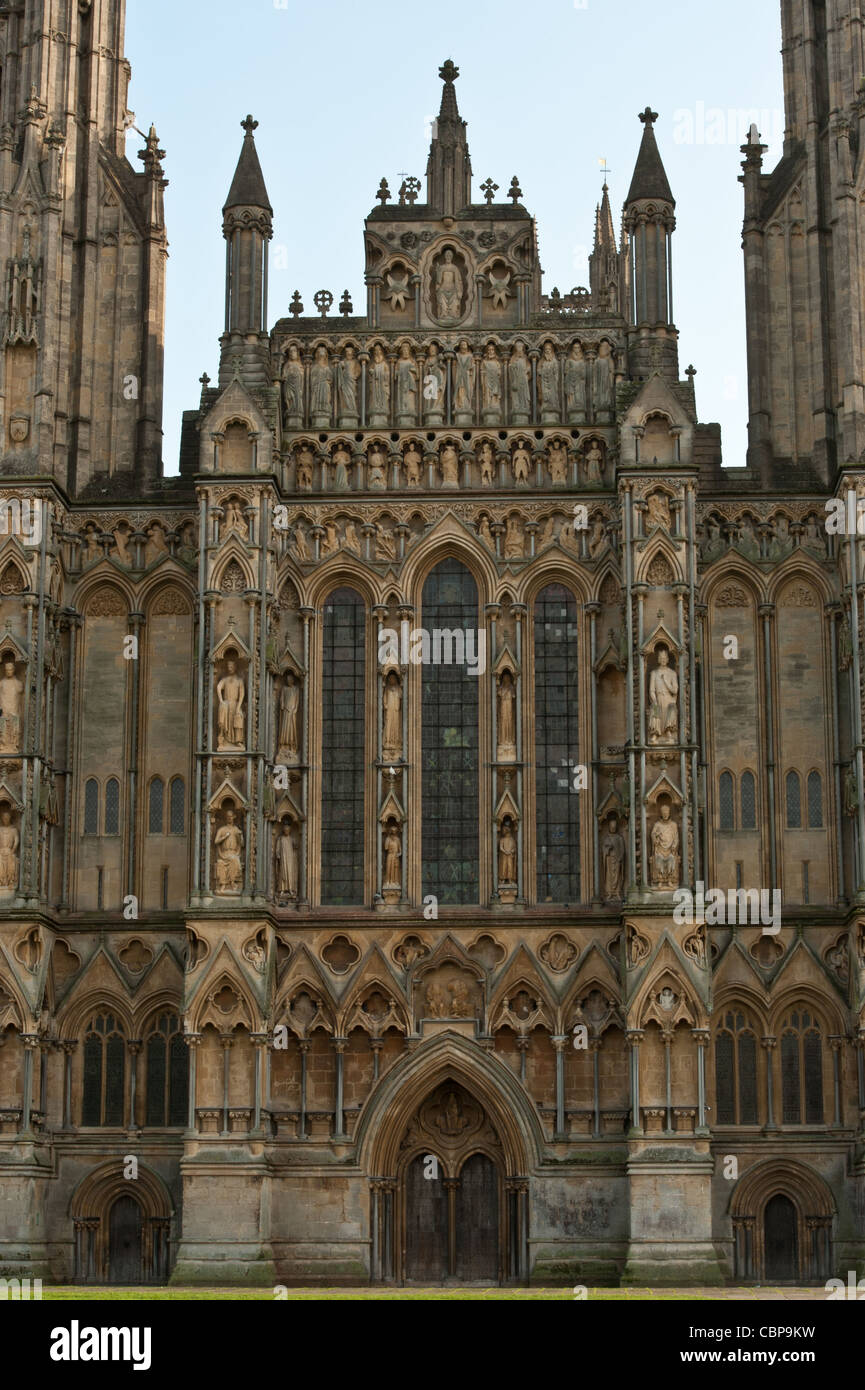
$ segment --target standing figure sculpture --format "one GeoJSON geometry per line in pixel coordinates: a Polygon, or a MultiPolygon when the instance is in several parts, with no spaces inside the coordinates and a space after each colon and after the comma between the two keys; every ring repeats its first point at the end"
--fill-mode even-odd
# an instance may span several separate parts
{"type": "Polygon", "coordinates": [[[459,266],[455,263],[453,249],[447,248],[444,253],[443,260],[436,270],[435,277],[436,312],[438,318],[444,321],[456,321],[461,315],[463,292],[463,278],[459,266]]]}
{"type": "Polygon", "coordinates": [[[347,345],[337,367],[338,415],[341,422],[347,424],[356,423],[358,416],[357,385],[361,372],[360,364],[357,360],[355,347],[347,345]]]}
{"type": "Polygon", "coordinates": [[[382,743],[383,757],[388,760],[400,759],[402,749],[402,691],[399,678],[395,672],[391,671],[384,682],[383,695],[383,722],[382,743]]]}
{"type": "Polygon", "coordinates": [[[473,410],[475,372],[473,355],[467,341],[462,339],[455,357],[454,382],[454,399],[455,419],[458,424],[471,423],[473,410]]]}
{"type": "Polygon", "coordinates": [[[0,890],[14,890],[18,885],[20,837],[18,829],[12,822],[11,812],[5,808],[0,815],[0,890]]]}
{"type": "Polygon", "coordinates": [[[286,421],[298,424],[302,423],[303,407],[304,371],[298,347],[291,344],[283,369],[283,393],[286,421]]]}
{"type": "Polygon", "coordinates": [[[649,685],[650,714],[648,735],[650,744],[671,744],[676,742],[678,731],[678,700],[679,686],[676,671],[670,666],[668,649],[662,645],[656,649],[658,664],[650,674],[649,685]]]}
{"type": "Polygon", "coordinates": [[[580,342],[575,342],[570,350],[564,366],[565,406],[568,423],[579,422],[585,420],[587,405],[587,365],[580,342]]]}
{"type": "Polygon", "coordinates": [[[498,850],[498,880],[500,885],[511,885],[516,884],[517,844],[511,817],[505,817],[500,828],[498,850]]]}
{"type": "Polygon", "coordinates": [[[279,701],[279,723],[277,761],[297,762],[299,753],[300,695],[300,686],[293,671],[288,670],[286,674],[279,701]]]}
{"type": "Polygon", "coordinates": [[[547,341],[544,345],[538,373],[542,419],[547,422],[558,420],[560,412],[560,394],[559,365],[552,342],[547,341]]]}
{"type": "Polygon", "coordinates": [[[390,404],[390,367],[381,345],[377,343],[373,349],[372,363],[370,369],[370,405],[369,423],[374,426],[387,424],[390,404]]]}
{"type": "Polygon", "coordinates": [[[498,758],[502,761],[513,761],[516,756],[516,740],[515,736],[516,726],[515,712],[516,702],[516,690],[513,675],[509,670],[505,670],[500,677],[497,694],[497,728],[498,758]]]}
{"type": "Polygon", "coordinates": [[[666,802],[661,802],[659,809],[660,819],[655,822],[651,832],[651,877],[652,885],[657,888],[673,889],[678,887],[679,873],[679,832],[677,824],[670,817],[670,805],[666,802]]]}
{"type": "Polygon", "coordinates": [[[482,400],[482,410],[486,423],[499,423],[501,416],[502,382],[502,368],[493,343],[488,343],[481,366],[482,400]]]}
{"type": "Polygon", "coordinates": [[[243,871],[241,857],[243,846],[243,834],[235,823],[235,812],[230,808],[225,814],[225,823],[217,829],[214,837],[216,893],[237,893],[241,891],[243,880],[243,871]]]}
{"type": "Polygon", "coordinates": [[[218,750],[238,750],[244,748],[244,728],[245,718],[243,708],[245,688],[242,678],[238,676],[236,662],[229,658],[226,663],[226,673],[217,684],[217,746],[218,750]]]}
{"type": "Polygon", "coordinates": [[[15,660],[6,655],[3,664],[3,675],[0,679],[0,752],[17,752],[20,746],[21,720],[24,686],[22,681],[16,676],[15,660]]]}
{"type": "Polygon", "coordinates": [[[513,423],[528,423],[530,408],[529,364],[524,344],[517,340],[508,367],[508,378],[510,398],[510,416],[513,423]]]}
{"type": "Polygon", "coordinates": [[[318,426],[331,424],[333,370],[329,364],[329,353],[323,345],[316,349],[314,362],[310,370],[310,413],[313,425],[318,426]]]}
{"type": "Polygon", "coordinates": [[[291,824],[287,819],[282,821],[279,834],[275,840],[276,893],[278,897],[296,898],[298,889],[298,855],[291,824]]]}
{"type": "Polygon", "coordinates": [[[607,830],[600,842],[600,851],[602,867],[602,894],[604,901],[622,901],[624,897],[625,871],[625,841],[618,829],[618,819],[616,815],[610,815],[607,824],[607,830]]]}

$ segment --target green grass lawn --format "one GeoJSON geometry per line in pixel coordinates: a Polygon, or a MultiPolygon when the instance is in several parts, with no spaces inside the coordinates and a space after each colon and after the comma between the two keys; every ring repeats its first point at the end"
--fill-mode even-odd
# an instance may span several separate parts
{"type": "MultiPolygon", "coordinates": [[[[287,1301],[419,1301],[512,1300],[575,1301],[572,1288],[431,1287],[427,1288],[299,1288],[287,1288],[287,1301]]],[[[42,1289],[43,1301],[275,1301],[272,1290],[256,1288],[182,1288],[49,1286],[42,1289]]],[[[588,1289],[586,1301],[762,1301],[768,1299],[825,1299],[826,1291],[822,1288],[761,1288],[692,1289],[608,1288],[588,1289]]]]}

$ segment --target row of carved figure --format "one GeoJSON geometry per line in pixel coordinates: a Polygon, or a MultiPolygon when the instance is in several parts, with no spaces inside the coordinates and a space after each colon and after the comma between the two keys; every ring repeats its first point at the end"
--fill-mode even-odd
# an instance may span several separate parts
{"type": "MultiPolygon", "coordinates": [[[[668,799],[660,799],[658,815],[650,830],[649,874],[651,886],[663,890],[673,889],[679,886],[681,862],[679,827],[668,799]]],[[[213,889],[217,895],[236,895],[242,893],[244,836],[237,822],[235,808],[229,804],[222,810],[223,819],[215,828],[213,838],[213,889]]],[[[299,888],[299,830],[295,821],[286,815],[275,829],[273,839],[274,888],[277,899],[297,900],[299,888]]],[[[600,843],[602,896],[606,902],[624,901],[627,879],[627,851],[617,815],[610,815],[600,843]]],[[[395,816],[390,816],[381,829],[383,897],[386,902],[399,903],[402,889],[403,827],[395,816]]],[[[514,819],[506,814],[497,826],[497,891],[505,901],[513,901],[518,881],[517,859],[518,844],[514,819]]],[[[17,883],[17,857],[15,879],[17,883]]]]}
{"type": "Polygon", "coordinates": [[[407,341],[388,347],[377,341],[368,352],[348,343],[336,358],[322,342],[312,351],[290,342],[281,369],[285,428],[348,426],[443,424],[503,423],[506,418],[513,424],[610,421],[614,407],[616,366],[612,344],[606,339],[591,345],[574,341],[561,356],[552,340],[545,341],[540,351],[529,349],[521,338],[508,348],[491,341],[474,348],[463,338],[454,352],[441,352],[434,341],[424,348],[407,341]]]}
{"type": "MultiPolygon", "coordinates": [[[[312,564],[346,552],[374,563],[399,561],[420,532],[407,524],[392,525],[389,517],[377,517],[369,522],[358,517],[332,516],[312,525],[303,516],[289,521],[287,533],[290,538],[290,552],[300,564],[312,564]]],[[[565,550],[582,559],[598,559],[610,542],[607,521],[601,512],[594,512],[588,527],[575,527],[575,518],[559,512],[544,515],[528,524],[518,512],[510,512],[499,517],[484,512],[478,519],[476,527],[478,537],[499,558],[510,560],[528,559],[557,543],[565,550]]]]}
{"type": "Polygon", "coordinates": [[[712,514],[707,518],[702,529],[701,557],[704,564],[709,564],[732,548],[737,550],[746,558],[753,561],[767,560],[775,562],[785,559],[798,546],[821,559],[827,557],[827,534],[825,528],[825,515],[810,514],[800,522],[791,522],[787,516],[779,512],[768,521],[761,521],[746,513],[734,522],[712,514]]]}
{"type": "Polygon", "coordinates": [[[524,436],[516,438],[513,449],[484,440],[475,448],[449,439],[422,451],[417,440],[409,440],[406,448],[387,448],[378,440],[353,452],[340,440],[330,453],[305,441],[293,445],[294,487],[302,493],[317,490],[338,492],[430,487],[441,488],[548,485],[555,487],[582,484],[589,486],[603,486],[607,451],[605,440],[591,435],[575,450],[571,441],[552,440],[544,447],[534,448],[524,436]]]}

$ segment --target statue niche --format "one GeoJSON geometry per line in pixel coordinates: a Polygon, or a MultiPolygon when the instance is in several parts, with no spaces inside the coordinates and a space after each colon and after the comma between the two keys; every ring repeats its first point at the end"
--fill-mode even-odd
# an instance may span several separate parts
{"type": "Polygon", "coordinates": [[[456,324],[462,320],[466,314],[468,301],[468,277],[464,257],[453,246],[445,246],[432,260],[429,272],[428,298],[432,317],[442,325],[456,324]]]}
{"type": "Polygon", "coordinates": [[[648,730],[648,740],[650,744],[663,745],[675,744],[678,737],[678,702],[679,688],[678,677],[674,668],[670,663],[670,653],[666,644],[659,644],[655,650],[657,664],[649,675],[649,702],[650,706],[648,730]]]}
{"type": "Polygon", "coordinates": [[[16,661],[12,651],[6,651],[0,660],[0,740],[0,752],[7,753],[16,752],[20,749],[23,708],[24,685],[18,674],[16,661]]]}
{"type": "Polygon", "coordinates": [[[300,681],[296,673],[289,668],[285,673],[279,696],[276,762],[284,764],[295,764],[299,761],[301,733],[301,705],[302,689],[300,681]]]}
{"type": "Polygon", "coordinates": [[[296,900],[298,893],[298,850],[293,825],[289,817],[284,817],[277,828],[274,840],[275,888],[276,895],[279,900],[296,900]]]}
{"type": "Polygon", "coordinates": [[[14,822],[12,810],[8,802],[2,802],[0,806],[0,893],[10,893],[15,891],[18,885],[20,836],[18,828],[14,822]]]}
{"type": "Polygon", "coordinates": [[[681,861],[679,828],[676,820],[672,818],[672,808],[669,798],[663,797],[658,800],[658,818],[652,826],[650,834],[651,849],[650,862],[650,879],[653,889],[672,890],[679,886],[681,861]]]}
{"type": "Polygon", "coordinates": [[[246,690],[243,678],[238,669],[239,664],[237,652],[233,647],[226,651],[223,673],[216,672],[216,695],[217,751],[241,751],[245,745],[245,729],[246,715],[245,702],[246,690]]]}
{"type": "Polygon", "coordinates": [[[243,885],[243,864],[242,859],[244,839],[241,829],[236,823],[236,814],[233,801],[226,801],[221,809],[222,821],[218,822],[213,839],[213,885],[215,893],[219,895],[240,895],[243,885]]]}

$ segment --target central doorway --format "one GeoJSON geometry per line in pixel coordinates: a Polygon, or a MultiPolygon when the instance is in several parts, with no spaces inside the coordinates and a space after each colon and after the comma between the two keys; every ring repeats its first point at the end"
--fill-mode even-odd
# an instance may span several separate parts
{"type": "Polygon", "coordinates": [[[483,1108],[469,1092],[453,1081],[439,1086],[418,1111],[403,1146],[408,1149],[401,1184],[401,1247],[400,1278],[410,1284],[455,1282],[497,1284],[503,1277],[503,1252],[506,1248],[503,1164],[498,1137],[483,1108]]]}
{"type": "Polygon", "coordinates": [[[790,1281],[799,1279],[799,1266],[796,1210],[792,1201],[784,1195],[776,1194],[766,1204],[764,1218],[765,1278],[772,1281],[790,1281]]]}
{"type": "Polygon", "coordinates": [[[131,1285],[140,1283],[142,1278],[142,1224],[141,1207],[132,1196],[123,1195],[114,1202],[109,1215],[109,1280],[111,1284],[131,1285]]]}

